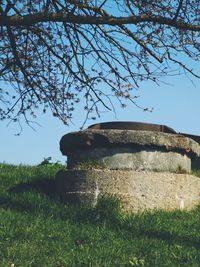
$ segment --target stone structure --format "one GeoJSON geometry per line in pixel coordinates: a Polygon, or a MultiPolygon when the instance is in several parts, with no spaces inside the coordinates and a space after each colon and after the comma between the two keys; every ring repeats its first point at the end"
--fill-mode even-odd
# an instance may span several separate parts
{"type": "Polygon", "coordinates": [[[176,134],[174,130],[166,126],[150,124],[116,122],[113,124],[100,124],[92,126],[85,130],[68,134],[62,137],[60,144],[61,152],[68,157],[68,161],[67,170],[59,172],[56,177],[58,192],[63,198],[83,201],[88,200],[95,204],[99,196],[111,195],[115,196],[121,200],[124,210],[129,211],[139,211],[147,209],[158,209],[191,208],[200,202],[200,178],[190,175],[194,162],[198,161],[200,154],[200,145],[192,139],[180,134],[176,134]]]}

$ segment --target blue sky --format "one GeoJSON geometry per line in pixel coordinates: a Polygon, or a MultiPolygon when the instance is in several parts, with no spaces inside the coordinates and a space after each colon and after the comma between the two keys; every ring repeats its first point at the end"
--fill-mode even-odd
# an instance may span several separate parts
{"type": "MultiPolygon", "coordinates": [[[[199,122],[200,114],[200,80],[193,80],[193,84],[186,76],[182,75],[180,76],[170,77],[166,77],[164,81],[169,84],[160,84],[160,86],[147,82],[141,86],[138,92],[139,97],[138,103],[145,107],[152,107],[154,108],[153,112],[144,112],[131,104],[127,109],[121,109],[116,107],[117,117],[112,113],[104,113],[101,118],[95,121],[88,121],[84,128],[94,123],[109,121],[136,121],[163,124],[173,128],[178,132],[182,132],[200,135],[200,126],[199,122]]],[[[23,131],[19,137],[15,135],[18,131],[18,127],[12,123],[7,127],[8,122],[1,122],[1,131],[0,146],[1,150],[0,157],[0,162],[3,162],[15,164],[25,164],[34,165],[40,163],[43,159],[43,158],[51,156],[53,161],[60,161],[64,163],[66,159],[61,153],[59,149],[59,139],[65,134],[74,131],[78,131],[82,124],[85,118],[83,113],[81,110],[77,110],[74,117],[72,125],[68,127],[63,125],[60,121],[53,117],[49,114],[45,115],[41,114],[36,121],[42,126],[35,126],[36,131],[34,131],[25,124],[23,126],[23,131]]]]}

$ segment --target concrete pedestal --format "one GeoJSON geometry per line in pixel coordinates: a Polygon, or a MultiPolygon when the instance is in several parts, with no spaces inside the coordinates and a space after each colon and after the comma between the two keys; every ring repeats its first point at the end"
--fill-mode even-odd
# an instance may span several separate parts
{"type": "Polygon", "coordinates": [[[61,152],[68,157],[68,163],[67,170],[58,173],[56,177],[57,191],[60,196],[64,199],[74,201],[88,201],[94,205],[100,196],[114,196],[121,200],[122,206],[125,211],[139,211],[157,209],[180,209],[184,208],[189,209],[200,203],[200,178],[190,175],[194,159],[199,159],[200,153],[200,144],[189,138],[172,132],[144,131],[116,129],[85,129],[87,130],[68,134],[62,137],[60,144],[61,152]]]}
{"type": "Polygon", "coordinates": [[[98,198],[102,196],[114,196],[121,200],[122,207],[125,211],[134,212],[157,209],[190,209],[200,203],[200,178],[192,175],[184,174],[177,174],[165,172],[160,173],[143,171],[103,170],[66,170],[58,173],[56,177],[57,190],[62,198],[63,200],[78,201],[83,202],[88,201],[93,204],[96,204],[98,198]]]}

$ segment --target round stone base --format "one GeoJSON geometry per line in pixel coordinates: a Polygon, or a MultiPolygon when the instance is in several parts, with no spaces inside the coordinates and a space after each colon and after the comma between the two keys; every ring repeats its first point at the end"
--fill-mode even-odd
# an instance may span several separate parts
{"type": "Polygon", "coordinates": [[[57,173],[56,178],[57,192],[64,200],[83,201],[81,202],[88,201],[92,204],[96,203],[99,197],[104,196],[113,196],[121,200],[123,210],[129,212],[134,212],[157,209],[165,209],[169,210],[176,209],[191,209],[200,203],[200,178],[187,174],[179,174],[164,172],[159,173],[153,172],[126,170],[67,170],[65,171],[61,171],[57,173]]]}

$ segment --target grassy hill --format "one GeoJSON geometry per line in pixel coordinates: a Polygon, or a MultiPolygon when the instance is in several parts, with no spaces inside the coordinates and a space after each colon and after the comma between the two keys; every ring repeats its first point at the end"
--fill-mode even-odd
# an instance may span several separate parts
{"type": "Polygon", "coordinates": [[[136,266],[161,267],[168,266],[172,267],[185,266],[196,267],[200,266],[200,206],[189,212],[178,211],[172,212],[161,211],[157,212],[125,215],[120,211],[118,202],[112,199],[101,200],[95,208],[87,206],[78,206],[62,203],[55,194],[55,188],[54,177],[56,172],[64,166],[58,164],[38,166],[16,166],[0,164],[0,267],[59,267],[63,266],[76,267],[129,267],[136,266]]]}

